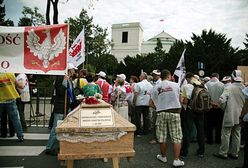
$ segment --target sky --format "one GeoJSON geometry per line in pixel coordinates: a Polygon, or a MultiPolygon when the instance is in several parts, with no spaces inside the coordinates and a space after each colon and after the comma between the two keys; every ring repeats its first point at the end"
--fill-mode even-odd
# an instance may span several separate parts
{"type": "MultiPolygon", "coordinates": [[[[212,29],[219,33],[224,33],[228,39],[231,38],[233,47],[244,48],[243,42],[245,42],[245,34],[248,33],[248,0],[151,0],[73,0],[60,0],[59,7],[59,23],[63,23],[68,17],[78,17],[80,12],[83,8],[87,10],[89,15],[93,17],[94,24],[97,24],[103,28],[108,28],[109,38],[111,38],[111,25],[114,24],[136,22],[140,22],[143,28],[144,40],[148,40],[163,31],[163,30],[177,39],[190,40],[193,32],[194,34],[201,35],[202,30],[208,30],[212,29]]],[[[16,26],[17,25],[19,18],[22,17],[21,11],[23,6],[33,7],[37,6],[42,14],[45,14],[46,8],[46,0],[4,0],[6,11],[6,15],[5,19],[10,19],[14,21],[16,26]]]]}

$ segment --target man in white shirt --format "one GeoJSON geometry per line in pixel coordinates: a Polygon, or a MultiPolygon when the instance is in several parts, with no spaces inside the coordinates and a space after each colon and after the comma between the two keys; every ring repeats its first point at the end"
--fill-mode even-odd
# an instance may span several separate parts
{"type": "Polygon", "coordinates": [[[243,106],[245,101],[245,97],[241,90],[245,88],[244,86],[241,82],[243,81],[241,71],[239,70],[234,70],[231,76],[232,77],[232,81],[233,83],[227,87],[225,89],[223,93],[220,97],[220,103],[225,104],[225,108],[222,127],[221,136],[221,145],[219,149],[219,152],[214,154],[214,156],[219,158],[222,159],[227,159],[227,157],[229,157],[233,159],[238,159],[238,154],[240,147],[240,137],[241,139],[240,132],[241,130],[239,117],[240,117],[243,106]]]}
{"type": "MultiPolygon", "coordinates": [[[[151,131],[153,135],[154,136],[152,140],[149,141],[150,144],[154,144],[157,143],[156,136],[156,124],[155,126],[157,116],[156,111],[155,109],[151,108],[150,109],[151,117],[152,127],[151,131]]],[[[154,87],[160,83],[161,81],[161,72],[158,70],[153,70],[151,74],[153,78],[152,84],[153,86],[154,87]]]]}
{"type": "Polygon", "coordinates": [[[205,113],[206,121],[205,127],[206,127],[206,140],[208,144],[213,144],[214,141],[216,144],[220,144],[221,142],[221,132],[223,116],[224,112],[220,107],[216,106],[217,102],[219,101],[219,97],[220,97],[224,90],[224,85],[223,83],[219,81],[219,74],[217,73],[212,73],[211,78],[205,85],[207,87],[209,94],[211,98],[211,107],[209,111],[205,113]],[[215,132],[215,138],[213,138],[213,132],[215,132]]]}
{"type": "Polygon", "coordinates": [[[147,80],[147,75],[144,71],[140,76],[140,81],[142,82],[139,82],[135,85],[134,92],[133,104],[135,105],[135,115],[136,121],[135,121],[137,129],[135,134],[139,136],[143,134],[148,134],[149,130],[149,103],[151,92],[153,88],[153,86],[147,80]],[[141,125],[141,115],[143,115],[143,130],[142,132],[141,125]]]}
{"type": "Polygon", "coordinates": [[[156,131],[157,139],[160,144],[160,148],[161,154],[157,154],[157,159],[163,162],[167,162],[166,152],[167,148],[166,144],[167,140],[167,135],[169,134],[171,138],[171,140],[173,144],[174,158],[173,165],[175,167],[179,167],[184,166],[184,162],[179,159],[179,155],[181,147],[182,138],[182,134],[180,117],[181,105],[179,100],[180,90],[180,89],[177,83],[170,81],[171,79],[171,73],[167,70],[163,70],[161,73],[162,82],[159,83],[154,89],[151,97],[154,103],[155,101],[156,103],[157,118],[156,125],[157,126],[156,131]]]}

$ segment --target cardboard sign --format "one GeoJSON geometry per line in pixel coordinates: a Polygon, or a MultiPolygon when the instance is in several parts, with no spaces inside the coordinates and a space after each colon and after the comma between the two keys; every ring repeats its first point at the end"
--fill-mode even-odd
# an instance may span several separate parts
{"type": "Polygon", "coordinates": [[[110,108],[82,108],[80,112],[80,127],[95,127],[110,126],[114,126],[113,113],[112,109],[110,108]]]}

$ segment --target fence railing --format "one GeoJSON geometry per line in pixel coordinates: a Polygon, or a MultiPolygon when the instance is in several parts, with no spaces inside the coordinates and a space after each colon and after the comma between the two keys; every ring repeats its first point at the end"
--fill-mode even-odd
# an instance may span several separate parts
{"type": "Polygon", "coordinates": [[[26,103],[25,108],[25,118],[28,123],[27,125],[31,126],[44,127],[48,126],[50,117],[53,109],[52,99],[53,87],[40,87],[34,86],[36,87],[30,87],[30,95],[31,99],[30,102],[26,103]]]}

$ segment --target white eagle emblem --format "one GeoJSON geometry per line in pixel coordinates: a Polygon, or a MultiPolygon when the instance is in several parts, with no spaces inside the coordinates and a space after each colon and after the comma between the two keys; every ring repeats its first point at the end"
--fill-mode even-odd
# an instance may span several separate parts
{"type": "Polygon", "coordinates": [[[30,50],[30,52],[33,52],[34,56],[36,56],[41,60],[43,61],[43,66],[44,68],[48,68],[49,64],[49,61],[53,60],[56,56],[57,58],[59,54],[62,53],[65,48],[66,41],[66,37],[61,28],[59,32],[56,36],[55,35],[54,42],[52,45],[51,40],[50,29],[45,30],[44,33],[45,33],[47,37],[45,39],[42,43],[39,43],[40,39],[40,38],[34,31],[34,29],[31,29],[28,33],[26,43],[27,41],[27,46],[30,50]]]}

